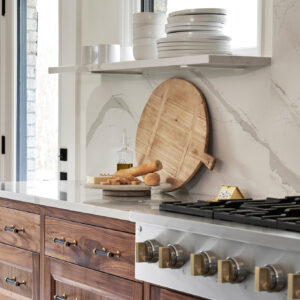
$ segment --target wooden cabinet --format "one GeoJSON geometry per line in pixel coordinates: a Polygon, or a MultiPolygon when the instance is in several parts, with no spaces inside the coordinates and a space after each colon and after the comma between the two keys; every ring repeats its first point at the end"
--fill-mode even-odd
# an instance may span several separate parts
{"type": "Polygon", "coordinates": [[[68,300],[111,300],[115,299],[126,300],[143,300],[143,285],[140,283],[89,269],[50,258],[46,258],[45,263],[45,299],[53,299],[55,295],[68,300]]]}
{"type": "Polygon", "coordinates": [[[40,216],[37,214],[30,213],[4,207],[0,207],[0,242],[7,244],[36,252],[40,252],[40,216]]]}
{"type": "Polygon", "coordinates": [[[86,214],[5,199],[0,198],[0,300],[52,300],[56,295],[58,300],[64,299],[71,300],[200,300],[203,298],[188,295],[136,281],[134,275],[135,253],[135,226],[132,222],[86,214]],[[96,254],[94,249],[100,250],[96,254]]]}
{"type": "Polygon", "coordinates": [[[73,222],[66,221],[54,218],[45,217],[45,254],[49,256],[108,273],[134,280],[135,248],[135,239],[134,234],[127,233],[73,222]],[[72,243],[68,247],[68,242],[72,243]]]}
{"type": "Polygon", "coordinates": [[[40,299],[39,294],[40,289],[39,272],[39,266],[40,256],[34,253],[9,246],[0,244],[0,299],[23,300],[28,299],[32,299],[36,300],[40,299]]]}
{"type": "Polygon", "coordinates": [[[179,292],[173,291],[155,286],[151,286],[150,291],[150,300],[206,300],[206,299],[189,295],[183,294],[179,292]]]}

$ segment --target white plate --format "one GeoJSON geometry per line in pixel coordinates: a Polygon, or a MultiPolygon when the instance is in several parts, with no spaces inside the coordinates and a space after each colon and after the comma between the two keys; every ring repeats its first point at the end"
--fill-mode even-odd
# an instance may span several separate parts
{"type": "Polygon", "coordinates": [[[166,24],[166,28],[170,28],[180,26],[203,26],[214,27],[223,28],[226,26],[222,23],[216,22],[194,22],[190,23],[182,23],[166,24]]]}
{"type": "Polygon", "coordinates": [[[85,188],[96,189],[100,189],[110,191],[140,191],[155,190],[153,191],[165,190],[169,189],[171,186],[171,184],[167,183],[162,183],[158,186],[149,186],[144,183],[142,183],[138,185],[107,185],[95,184],[91,184],[85,183],[84,186],[85,188]]]}
{"type": "Polygon", "coordinates": [[[231,51],[219,50],[176,50],[174,51],[159,51],[158,53],[158,57],[161,58],[165,58],[178,57],[185,56],[198,55],[211,54],[226,55],[230,55],[231,53],[231,51]]]}
{"type": "Polygon", "coordinates": [[[202,32],[204,31],[208,31],[214,33],[223,33],[223,31],[222,29],[217,27],[199,26],[174,26],[170,28],[165,27],[167,28],[165,30],[167,34],[177,32],[183,32],[198,31],[202,32]]]}
{"type": "Polygon", "coordinates": [[[229,46],[223,45],[198,45],[194,46],[192,45],[184,46],[179,45],[175,46],[158,46],[158,51],[164,51],[183,50],[219,50],[230,51],[231,49],[232,48],[228,45],[229,46]]]}
{"type": "Polygon", "coordinates": [[[212,15],[182,15],[178,16],[168,17],[168,23],[170,24],[185,23],[189,23],[210,22],[215,22],[224,24],[226,21],[227,17],[224,15],[214,15],[210,14],[212,15]]]}
{"type": "MultiPolygon", "coordinates": [[[[229,39],[222,39],[222,38],[211,35],[207,35],[197,36],[188,35],[184,37],[170,36],[160,39],[156,42],[159,44],[159,43],[178,42],[204,42],[219,41],[228,42],[230,41],[230,37],[229,39]]],[[[183,31],[182,33],[184,33],[183,31]]]]}
{"type": "Polygon", "coordinates": [[[190,31],[188,32],[177,32],[168,34],[167,38],[171,38],[184,39],[188,37],[190,38],[194,38],[200,40],[203,38],[215,39],[231,41],[231,37],[225,35],[221,32],[216,33],[207,31],[208,32],[190,31]]]}
{"type": "Polygon", "coordinates": [[[196,8],[194,9],[187,9],[185,10],[175,11],[169,14],[169,16],[187,15],[208,14],[215,14],[226,15],[227,13],[226,9],[220,8],[196,8]]]}
{"type": "Polygon", "coordinates": [[[206,47],[211,46],[209,47],[218,46],[222,46],[227,47],[231,46],[231,43],[229,41],[217,40],[211,40],[208,42],[194,41],[188,42],[190,41],[184,42],[168,42],[158,43],[157,46],[160,47],[164,47],[168,46],[172,47],[177,46],[202,46],[206,47]]]}

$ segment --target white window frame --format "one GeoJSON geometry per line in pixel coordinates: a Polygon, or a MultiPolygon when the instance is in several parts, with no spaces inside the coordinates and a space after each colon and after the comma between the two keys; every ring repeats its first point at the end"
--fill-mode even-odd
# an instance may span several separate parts
{"type": "MultiPolygon", "coordinates": [[[[68,148],[68,161],[59,161],[58,172],[66,172],[68,176],[68,180],[73,180],[80,179],[82,170],[81,163],[83,157],[82,152],[84,150],[81,145],[82,134],[81,129],[81,125],[84,120],[81,119],[83,116],[81,112],[80,93],[80,75],[76,73],[59,74],[59,79],[59,137],[58,148],[68,148]]],[[[80,14],[81,0],[59,0],[59,65],[75,65],[79,64],[80,58],[81,28],[80,26],[81,22],[80,14]]]]}
{"type": "Polygon", "coordinates": [[[4,17],[0,15],[0,93],[0,135],[5,136],[6,144],[5,155],[0,154],[1,155],[0,162],[0,181],[14,181],[16,177],[15,167],[16,155],[15,149],[16,143],[15,125],[16,117],[15,111],[16,95],[16,56],[16,41],[17,37],[16,30],[17,29],[16,22],[16,0],[9,1],[6,1],[6,13],[4,17]]]}
{"type": "MultiPolygon", "coordinates": [[[[257,0],[257,5],[258,9],[257,16],[258,20],[257,29],[257,48],[251,48],[235,49],[232,54],[239,55],[243,55],[266,56],[271,56],[272,52],[272,18],[273,4],[273,0],[257,0]]],[[[141,0],[136,0],[136,3],[141,3],[141,0]]],[[[150,2],[156,0],[143,0],[150,2]]]]}
{"type": "MultiPolygon", "coordinates": [[[[16,0],[8,0],[6,3],[6,13],[5,17],[0,16],[0,119],[0,136],[5,135],[6,139],[6,155],[0,154],[0,181],[16,181],[16,93],[17,57],[16,53],[17,49],[17,25],[16,0]]],[[[80,138],[80,118],[79,85],[79,75],[75,74],[62,74],[59,79],[59,148],[68,148],[68,161],[59,163],[59,171],[64,171],[68,172],[68,179],[73,179],[80,178],[80,138]]],[[[80,0],[59,0],[59,61],[60,65],[66,64],[73,65],[79,62],[80,38],[80,0]]]]}

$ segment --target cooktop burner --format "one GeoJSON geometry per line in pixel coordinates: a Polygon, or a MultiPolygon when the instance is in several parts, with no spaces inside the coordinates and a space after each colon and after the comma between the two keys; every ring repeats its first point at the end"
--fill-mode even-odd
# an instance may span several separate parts
{"type": "Polygon", "coordinates": [[[185,203],[180,201],[172,202],[164,202],[160,204],[160,210],[202,217],[206,217],[216,219],[230,221],[240,223],[288,230],[298,232],[300,232],[300,196],[290,196],[283,198],[267,198],[263,200],[243,199],[220,200],[217,202],[212,202],[202,201],[185,203]]]}

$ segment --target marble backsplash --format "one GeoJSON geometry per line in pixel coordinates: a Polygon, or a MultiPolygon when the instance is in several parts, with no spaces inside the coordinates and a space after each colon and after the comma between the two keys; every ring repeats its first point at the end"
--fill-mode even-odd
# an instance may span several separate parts
{"type": "Polygon", "coordinates": [[[92,175],[101,172],[111,172],[115,170],[116,152],[120,148],[122,128],[127,128],[130,146],[134,150],[136,129],[143,108],[154,88],[163,81],[172,77],[179,77],[190,81],[203,91],[209,108],[211,124],[211,132],[209,153],[217,158],[216,168],[211,172],[203,166],[198,173],[185,188],[191,193],[203,194],[214,198],[221,185],[238,185],[246,196],[256,197],[277,196],[300,194],[300,65],[300,0],[274,0],[273,19],[273,57],[271,66],[259,69],[236,70],[228,69],[214,69],[204,68],[174,73],[153,73],[143,76],[130,75],[122,76],[109,76],[83,75],[81,93],[86,102],[86,174],[92,175]]]}

